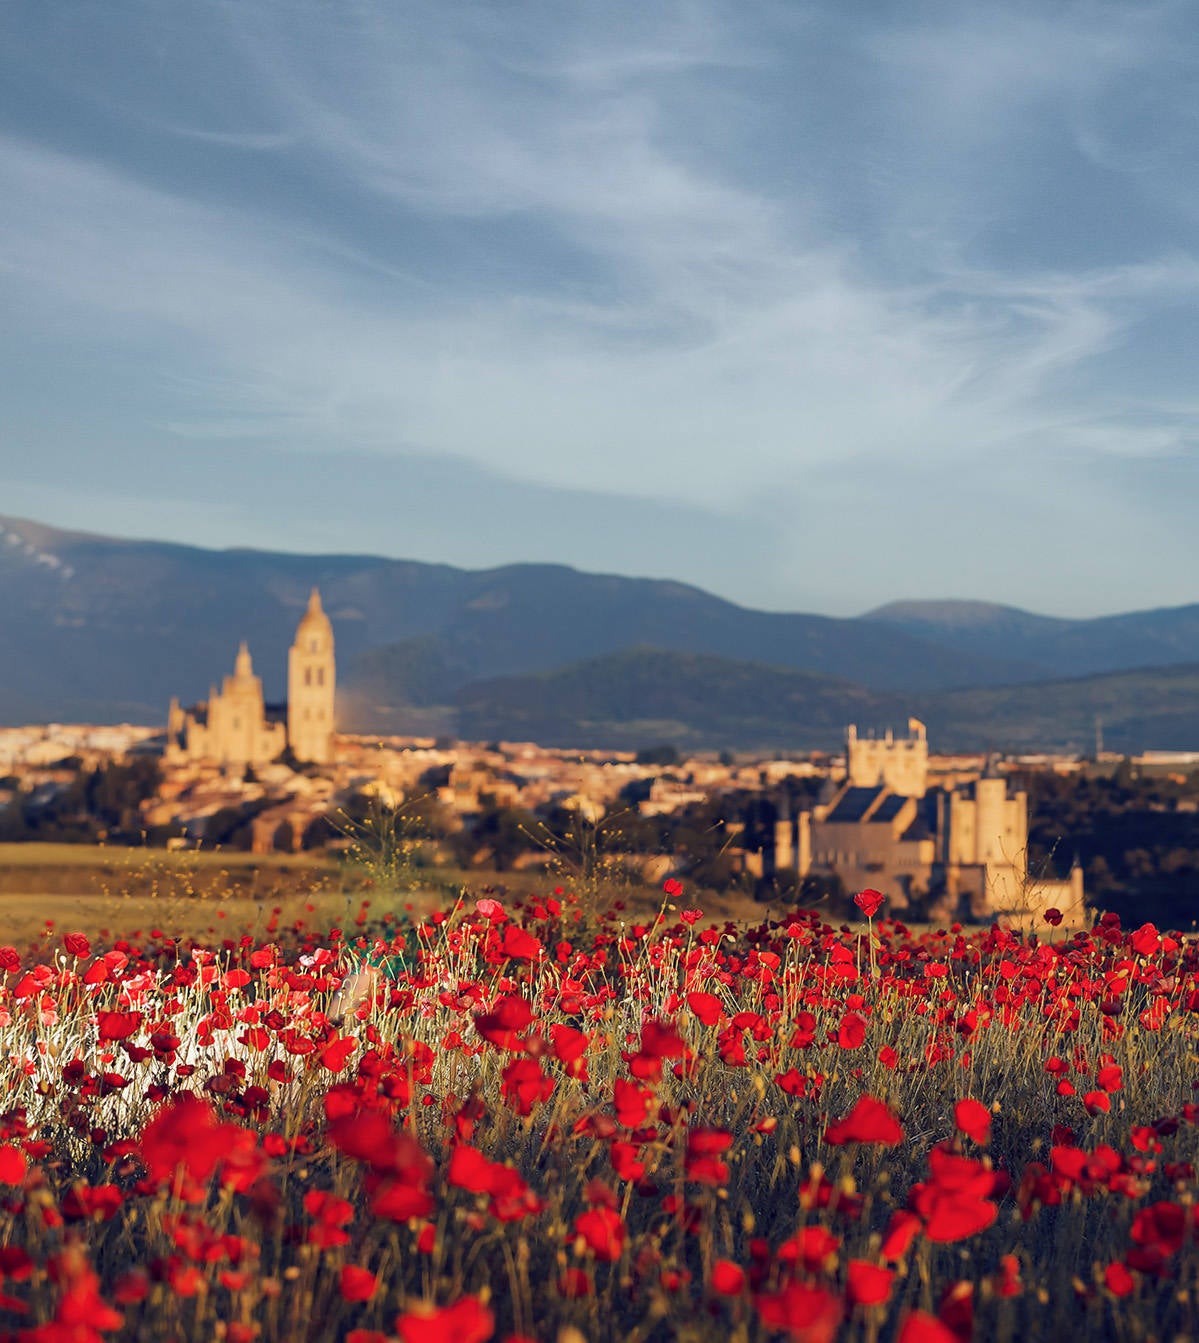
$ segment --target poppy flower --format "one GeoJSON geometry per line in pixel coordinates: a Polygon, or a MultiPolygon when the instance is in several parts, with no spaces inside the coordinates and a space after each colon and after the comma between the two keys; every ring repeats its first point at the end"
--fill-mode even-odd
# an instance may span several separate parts
{"type": "Polygon", "coordinates": [[[884,902],[885,898],[882,893],[872,888],[867,888],[857,893],[854,897],[854,903],[868,919],[872,919],[884,902]]]}
{"type": "Polygon", "coordinates": [[[977,1100],[966,1098],[956,1102],[954,1108],[955,1126],[965,1135],[981,1146],[986,1145],[989,1141],[992,1114],[990,1110],[977,1100]]]}
{"type": "Polygon", "coordinates": [[[746,1274],[742,1267],[731,1261],[719,1258],[713,1265],[711,1277],[711,1286],[718,1294],[731,1297],[740,1296],[745,1288],[746,1274]]]}
{"type": "Polygon", "coordinates": [[[847,1050],[853,1050],[858,1048],[864,1043],[866,1032],[866,1019],[856,1012],[849,1012],[844,1015],[839,1025],[837,1035],[837,1042],[840,1048],[847,1050]]]}
{"type": "Polygon", "coordinates": [[[615,1078],[613,1085],[613,1098],[618,1122],[628,1128],[635,1129],[644,1124],[653,1103],[653,1094],[647,1089],[621,1078],[615,1078]]]}
{"type": "Polygon", "coordinates": [[[1000,1271],[991,1280],[996,1295],[1002,1298],[1009,1298],[1022,1294],[1023,1284],[1020,1278],[1020,1262],[1014,1254],[1006,1254],[1000,1258],[1000,1271]]]}
{"type": "Polygon", "coordinates": [[[866,1260],[854,1259],[849,1261],[847,1271],[847,1295],[852,1304],[868,1306],[884,1304],[890,1299],[895,1274],[895,1270],[875,1265],[866,1260]]]}
{"type": "Polygon", "coordinates": [[[520,1116],[526,1117],[531,1114],[534,1106],[548,1099],[554,1090],[554,1080],[543,1072],[536,1060],[529,1058],[520,1058],[514,1060],[504,1068],[500,1091],[520,1116]]]}
{"type": "Polygon", "coordinates": [[[584,1270],[572,1267],[563,1270],[557,1280],[557,1289],[559,1294],[566,1299],[577,1299],[590,1296],[594,1290],[591,1276],[584,1270]]]}
{"type": "Polygon", "coordinates": [[[580,1214],[575,1220],[575,1233],[584,1240],[588,1249],[600,1260],[612,1262],[620,1258],[627,1234],[624,1222],[619,1213],[613,1209],[601,1206],[580,1214]]]}
{"type": "Polygon", "coordinates": [[[934,1316],[919,1310],[912,1310],[906,1316],[897,1335],[896,1343],[960,1343],[956,1333],[934,1316]]]}
{"type": "Polygon", "coordinates": [[[893,1147],[903,1140],[903,1128],[884,1102],[865,1093],[859,1098],[850,1114],[841,1120],[829,1125],[824,1134],[824,1140],[831,1145],[839,1146],[851,1143],[870,1143],[893,1147]]]}
{"type": "Polygon", "coordinates": [[[687,1005],[703,1025],[710,1026],[717,1024],[725,1013],[721,1000],[713,994],[702,991],[693,991],[687,995],[687,1005]]]}
{"type": "Polygon", "coordinates": [[[28,1163],[24,1152],[13,1143],[0,1145],[0,1183],[16,1186],[24,1182],[28,1169],[28,1163]]]}
{"type": "Polygon", "coordinates": [[[126,1039],[136,1033],[141,1025],[143,1018],[141,1011],[101,1011],[97,1013],[97,1028],[98,1038],[101,1043],[126,1039]]]}
{"type": "Polygon", "coordinates": [[[495,1324],[493,1313],[476,1297],[468,1296],[462,1298],[451,1306],[439,1309],[432,1305],[398,1315],[394,1325],[402,1343],[486,1343],[494,1336],[495,1324]]]}
{"type": "Polygon", "coordinates": [[[834,1343],[843,1312],[840,1300],[822,1287],[796,1282],[789,1284],[777,1293],[759,1295],[755,1300],[760,1318],[770,1328],[786,1332],[797,1343],[834,1343]]]}
{"type": "Polygon", "coordinates": [[[1104,1281],[1108,1291],[1117,1297],[1125,1297],[1135,1290],[1136,1281],[1133,1275],[1124,1263],[1118,1261],[1108,1264],[1104,1271],[1104,1281]]]}
{"type": "Polygon", "coordinates": [[[354,1264],[348,1264],[341,1267],[339,1284],[342,1297],[348,1302],[363,1302],[371,1299],[378,1286],[377,1276],[366,1269],[354,1264]]]}
{"type": "Polygon", "coordinates": [[[935,1147],[929,1155],[930,1179],[913,1186],[909,1196],[909,1206],[925,1220],[925,1233],[929,1240],[940,1243],[954,1242],[976,1234],[993,1224],[998,1214],[998,1207],[989,1197],[996,1187],[996,1175],[979,1161],[935,1147]]]}

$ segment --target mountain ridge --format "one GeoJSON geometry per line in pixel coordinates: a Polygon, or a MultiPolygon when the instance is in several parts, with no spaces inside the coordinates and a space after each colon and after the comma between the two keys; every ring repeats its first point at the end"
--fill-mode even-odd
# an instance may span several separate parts
{"type": "MultiPolygon", "coordinates": [[[[680,581],[591,573],[560,564],[508,564],[485,570],[360,554],[304,555],[242,547],[213,550],[172,542],[114,538],[0,516],[0,723],[64,719],[161,723],[171,694],[190,703],[229,670],[239,639],[248,638],[269,701],[283,697],[286,649],[313,583],[319,586],[338,641],[340,709],[372,731],[402,720],[442,731],[469,722],[482,729],[486,703],[509,715],[524,691],[516,683],[634,652],[642,681],[652,666],[667,689],[675,676],[674,712],[660,689],[642,688],[664,722],[695,724],[701,684],[719,698],[721,687],[769,684],[782,694],[779,672],[800,676],[822,730],[835,699],[866,708],[921,704],[949,695],[963,696],[1104,673],[1199,663],[1199,604],[1081,620],[1043,616],[994,603],[955,600],[893,602],[857,618],[755,611],[680,581]]],[[[751,730],[753,715],[740,719],[724,705],[722,722],[751,730]]],[[[605,671],[572,672],[577,686],[605,671]]],[[[1179,727],[1178,707],[1166,714],[1179,727]]]]}

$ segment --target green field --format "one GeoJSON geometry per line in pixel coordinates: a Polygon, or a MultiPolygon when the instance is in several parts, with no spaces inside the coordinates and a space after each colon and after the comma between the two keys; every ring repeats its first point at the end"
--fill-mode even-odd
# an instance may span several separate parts
{"type": "MultiPolygon", "coordinates": [[[[538,871],[501,874],[445,868],[415,869],[391,881],[366,862],[355,864],[316,854],[180,851],[48,843],[0,844],[0,942],[21,946],[52,941],[69,931],[126,938],[156,928],[174,936],[223,937],[249,933],[261,939],[276,908],[280,925],[352,926],[366,900],[372,923],[386,914],[422,913],[451,904],[461,891],[471,900],[485,893],[510,902],[531,895],[548,896],[561,885],[601,908],[615,904],[629,922],[652,922],[664,901],[659,887],[608,882],[581,888],[567,872],[555,874],[538,871]]],[[[688,888],[677,907],[700,906],[711,921],[754,921],[778,912],[738,891],[716,892],[688,888]]]]}
{"type": "Polygon", "coordinates": [[[20,946],[44,938],[49,924],[55,935],[76,929],[93,935],[109,929],[116,937],[157,927],[172,933],[228,935],[263,931],[277,906],[281,922],[340,922],[357,914],[363,898],[370,898],[359,873],[348,871],[323,855],[185,851],[171,853],[159,850],[64,844],[0,844],[0,940],[20,946]]]}

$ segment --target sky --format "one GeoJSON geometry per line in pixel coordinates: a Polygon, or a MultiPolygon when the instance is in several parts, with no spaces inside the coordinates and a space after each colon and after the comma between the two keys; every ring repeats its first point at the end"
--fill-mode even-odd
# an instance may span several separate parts
{"type": "Polygon", "coordinates": [[[853,615],[895,599],[967,597],[1075,617],[1199,601],[1199,390],[1194,373],[1199,331],[1199,30],[1191,3],[884,3],[406,0],[7,0],[0,24],[0,513],[114,535],[309,552],[371,553],[481,567],[526,560],[689,581],[752,607],[853,615]]]}

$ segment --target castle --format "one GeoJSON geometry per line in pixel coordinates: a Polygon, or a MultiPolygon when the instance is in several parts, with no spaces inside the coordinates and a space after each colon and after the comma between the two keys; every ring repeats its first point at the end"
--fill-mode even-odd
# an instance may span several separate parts
{"type": "Polygon", "coordinates": [[[1027,865],[1028,819],[1027,795],[1020,790],[1009,798],[1006,781],[991,764],[976,781],[951,788],[928,788],[928,746],[925,725],[912,718],[906,738],[861,738],[853,725],[847,730],[845,779],[828,800],[793,819],[782,817],[775,823],[774,871],[795,870],[801,879],[815,873],[836,874],[849,892],[871,887],[887,895],[892,909],[904,909],[914,897],[928,896],[934,908],[952,915],[965,899],[973,917],[1032,916],[1054,905],[1077,920],[1083,913],[1083,875],[1077,864],[1066,882],[1030,878],[1027,865]]]}
{"type": "Polygon", "coordinates": [[[220,691],[211,687],[208,700],[185,712],[173,697],[168,712],[166,761],[210,761],[231,770],[269,763],[279,758],[289,747],[297,761],[327,763],[332,759],[335,682],[334,638],[331,623],[321,605],[319,593],[314,587],[288,655],[288,698],[285,708],[265,705],[261,678],[254,673],[248,646],[243,640],[236,657],[233,675],[224,676],[220,691]]]}

